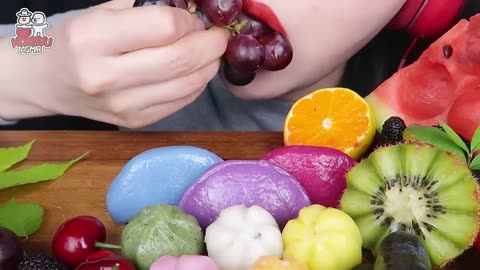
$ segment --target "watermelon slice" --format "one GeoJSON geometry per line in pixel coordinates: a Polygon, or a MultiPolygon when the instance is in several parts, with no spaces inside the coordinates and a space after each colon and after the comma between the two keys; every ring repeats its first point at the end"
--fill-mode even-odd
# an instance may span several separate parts
{"type": "Polygon", "coordinates": [[[445,122],[466,139],[471,140],[475,129],[480,125],[480,14],[472,16],[469,20],[462,19],[446,33],[428,47],[419,58],[419,59],[410,65],[401,69],[380,85],[365,99],[371,105],[379,132],[385,120],[392,116],[400,116],[407,124],[436,125],[441,121],[445,122]]]}

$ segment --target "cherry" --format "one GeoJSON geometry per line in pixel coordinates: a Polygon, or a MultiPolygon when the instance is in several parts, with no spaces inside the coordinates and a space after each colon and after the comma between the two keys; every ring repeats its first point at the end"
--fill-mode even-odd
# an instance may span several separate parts
{"type": "Polygon", "coordinates": [[[59,261],[71,267],[76,267],[87,259],[87,257],[93,253],[99,248],[105,248],[120,249],[120,246],[103,243],[106,239],[106,230],[105,226],[98,218],[91,216],[78,216],[64,222],[57,230],[52,241],[52,251],[59,261]]]}
{"type": "Polygon", "coordinates": [[[102,250],[94,253],[88,256],[86,260],[75,268],[75,270],[100,270],[98,269],[105,270],[136,270],[132,263],[108,250],[102,250]]]}
{"type": "Polygon", "coordinates": [[[97,260],[101,258],[109,257],[110,256],[114,256],[115,254],[115,253],[109,250],[99,250],[101,251],[97,251],[91,254],[86,258],[85,262],[88,262],[97,260]]]}

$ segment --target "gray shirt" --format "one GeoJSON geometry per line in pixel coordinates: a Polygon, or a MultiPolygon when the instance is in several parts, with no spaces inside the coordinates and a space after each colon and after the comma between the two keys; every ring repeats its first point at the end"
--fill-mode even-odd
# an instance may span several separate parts
{"type": "MultiPolygon", "coordinates": [[[[219,78],[217,77],[211,81],[206,89],[197,100],[182,109],[158,122],[136,130],[147,131],[180,131],[193,130],[191,131],[210,130],[220,131],[224,130],[247,131],[279,131],[283,130],[284,119],[292,105],[292,103],[276,100],[243,100],[235,97],[227,90],[219,78]]],[[[121,128],[123,131],[128,129],[121,128]]]]}

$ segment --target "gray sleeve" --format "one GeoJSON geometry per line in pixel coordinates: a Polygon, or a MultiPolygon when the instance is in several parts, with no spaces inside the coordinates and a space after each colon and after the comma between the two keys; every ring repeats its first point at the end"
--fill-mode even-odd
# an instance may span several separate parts
{"type": "MultiPolygon", "coordinates": [[[[47,18],[47,20],[50,24],[50,26],[54,25],[60,22],[66,18],[75,14],[79,11],[77,10],[73,10],[75,11],[71,11],[64,13],[55,14],[47,18]]],[[[13,24],[1,24],[0,27],[0,38],[7,38],[15,35],[15,25],[13,24]]],[[[8,121],[1,118],[0,119],[0,125],[12,125],[17,123],[17,121],[8,121]]]]}
{"type": "Polygon", "coordinates": [[[233,130],[240,131],[279,131],[283,130],[284,119],[293,103],[274,99],[268,100],[243,100],[233,96],[224,86],[217,75],[209,84],[200,97],[192,103],[187,106],[157,122],[142,128],[136,129],[131,129],[120,127],[121,130],[154,131],[227,131],[233,130]]]}
{"type": "Polygon", "coordinates": [[[0,125],[13,125],[17,123],[17,121],[8,121],[0,118],[0,125]]]}

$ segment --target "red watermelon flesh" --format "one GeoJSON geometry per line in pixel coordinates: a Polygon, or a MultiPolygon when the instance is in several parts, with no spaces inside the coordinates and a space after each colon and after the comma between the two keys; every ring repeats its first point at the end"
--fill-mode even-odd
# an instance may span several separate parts
{"type": "Polygon", "coordinates": [[[479,98],[480,84],[480,13],[467,20],[461,20],[446,33],[427,48],[417,61],[408,66],[401,69],[380,85],[372,93],[366,97],[367,102],[371,105],[379,132],[384,121],[392,116],[399,116],[408,124],[435,125],[443,120],[467,139],[471,139],[475,127],[480,125],[479,110],[480,102],[479,98]],[[450,45],[451,53],[449,57],[444,56],[450,45]],[[471,118],[462,114],[462,113],[472,114],[471,118]],[[475,99],[472,101],[468,100],[465,96],[475,99]],[[471,92],[468,96],[464,93],[471,92]],[[474,103],[478,107],[473,107],[474,103]]]}
{"type": "Polygon", "coordinates": [[[450,108],[447,118],[447,123],[458,133],[464,137],[471,139],[475,132],[476,128],[480,123],[480,88],[476,88],[465,92],[457,98],[450,108]]]}

